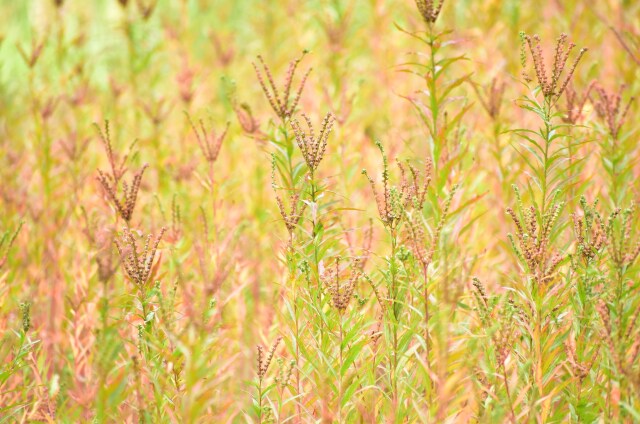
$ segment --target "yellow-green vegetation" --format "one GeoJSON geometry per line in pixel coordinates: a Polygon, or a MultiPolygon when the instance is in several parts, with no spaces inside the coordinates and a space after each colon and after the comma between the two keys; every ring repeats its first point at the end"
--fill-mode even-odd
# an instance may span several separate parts
{"type": "Polygon", "coordinates": [[[432,0],[100,0],[26,0],[0,2],[0,422],[97,423],[491,423],[640,422],[640,108],[633,98],[640,90],[640,1],[432,0]]]}

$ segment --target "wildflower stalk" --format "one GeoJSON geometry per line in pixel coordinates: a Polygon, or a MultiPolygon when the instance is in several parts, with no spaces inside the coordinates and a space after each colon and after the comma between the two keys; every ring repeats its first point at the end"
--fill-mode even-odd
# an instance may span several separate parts
{"type": "Polygon", "coordinates": [[[626,104],[623,101],[623,95],[626,89],[626,85],[621,85],[617,92],[610,92],[598,84],[594,84],[591,99],[599,121],[596,128],[601,137],[599,141],[603,153],[603,166],[609,178],[609,193],[614,209],[624,205],[626,192],[623,188],[631,184],[633,177],[632,163],[629,158],[633,156],[633,151],[636,146],[632,136],[635,130],[623,131],[633,105],[635,101],[635,97],[630,97],[626,104]]]}
{"type": "MultiPolygon", "coordinates": [[[[297,90],[292,90],[296,71],[306,52],[301,57],[290,62],[282,90],[276,87],[271,71],[261,56],[257,56],[259,64],[253,64],[259,83],[271,107],[279,120],[269,138],[276,150],[272,155],[272,187],[277,191],[276,172],[289,194],[288,209],[276,191],[276,201],[289,235],[289,241],[285,254],[287,267],[289,287],[291,295],[286,301],[290,306],[293,316],[289,317],[294,323],[294,344],[295,378],[296,394],[300,397],[296,401],[296,420],[302,422],[303,387],[300,369],[303,365],[301,347],[304,324],[301,317],[307,302],[299,291],[301,273],[309,283],[311,271],[318,276],[318,261],[316,234],[317,198],[319,189],[315,180],[315,169],[322,158],[323,149],[318,155],[318,150],[309,150],[310,155],[303,155],[310,172],[310,177],[306,183],[293,160],[296,140],[301,148],[306,145],[307,138],[314,138],[313,134],[304,134],[296,121],[292,119],[302,94],[310,69],[301,77],[297,90]],[[300,222],[307,207],[307,200],[299,198],[302,191],[299,187],[310,183],[310,196],[313,207],[312,232],[314,251],[313,270],[308,269],[308,262],[301,260],[296,238],[300,222]],[[293,135],[289,130],[289,125],[294,129],[293,135]]],[[[308,283],[309,292],[305,294],[313,298],[320,296],[320,286],[316,286],[317,296],[312,295],[311,288],[308,283]]],[[[326,145],[326,138],[319,143],[326,145]]],[[[318,146],[313,139],[314,146],[318,146]]],[[[311,316],[317,316],[312,312],[311,316]]],[[[319,303],[314,299],[314,303],[319,303]]]]}
{"type": "MultiPolygon", "coordinates": [[[[553,368],[559,359],[558,352],[552,348],[554,342],[561,334],[554,317],[562,314],[567,306],[568,287],[559,276],[559,269],[565,259],[564,255],[554,251],[553,241],[557,231],[556,224],[565,203],[557,200],[566,188],[566,175],[572,170],[561,166],[566,156],[566,149],[557,144],[565,136],[563,126],[553,122],[562,115],[556,111],[558,101],[566,89],[586,49],[582,49],[577,55],[565,77],[563,73],[571,52],[575,45],[567,42],[567,36],[563,34],[557,40],[551,73],[546,71],[539,37],[521,33],[523,75],[526,86],[535,80],[528,75],[527,62],[531,56],[537,85],[530,95],[522,99],[520,105],[523,109],[533,112],[543,124],[538,131],[519,129],[512,131],[522,139],[522,151],[516,149],[529,168],[534,183],[540,193],[537,201],[532,191],[534,205],[527,208],[523,204],[519,191],[514,185],[517,201],[517,211],[507,207],[507,212],[515,222],[517,243],[512,235],[508,235],[513,248],[524,269],[524,282],[518,288],[525,303],[522,307],[532,310],[526,319],[529,321],[526,334],[530,341],[529,353],[532,363],[531,376],[535,390],[530,400],[529,414],[534,412],[536,402],[544,398],[548,405],[554,403],[548,382],[560,371],[553,368]],[[540,93],[543,99],[538,99],[540,93]]],[[[546,419],[546,415],[538,414],[538,419],[546,419]]],[[[543,414],[549,413],[547,408],[543,414]]]]}

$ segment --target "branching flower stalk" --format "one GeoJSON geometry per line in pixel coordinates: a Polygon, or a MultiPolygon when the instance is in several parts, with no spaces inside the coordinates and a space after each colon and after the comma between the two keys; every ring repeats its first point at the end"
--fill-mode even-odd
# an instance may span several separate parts
{"type": "Polygon", "coordinates": [[[346,283],[343,283],[343,271],[340,266],[340,258],[336,257],[334,266],[327,269],[321,277],[323,284],[331,295],[332,305],[338,312],[339,336],[339,360],[338,383],[338,423],[344,422],[342,409],[344,390],[344,355],[345,348],[344,335],[344,313],[352,299],[357,285],[362,276],[362,272],[359,261],[356,258],[350,267],[351,271],[346,283]]]}
{"type": "Polygon", "coordinates": [[[260,55],[257,57],[262,69],[255,63],[252,63],[259,82],[266,97],[273,110],[283,123],[289,120],[296,108],[298,104],[307,79],[312,69],[308,69],[300,81],[297,91],[293,94],[292,89],[295,73],[299,64],[307,53],[305,50],[301,57],[290,62],[284,83],[282,91],[277,88],[272,73],[260,55]]]}
{"type": "Polygon", "coordinates": [[[577,66],[587,49],[582,47],[569,68],[566,66],[575,44],[571,43],[567,44],[567,34],[561,34],[556,43],[551,74],[547,74],[545,63],[540,44],[540,38],[536,35],[532,37],[522,32],[520,35],[522,44],[521,51],[521,63],[523,67],[523,79],[527,87],[535,80],[529,75],[528,56],[531,56],[537,84],[532,91],[532,96],[524,96],[519,106],[536,114],[544,125],[539,131],[523,129],[513,130],[516,134],[527,142],[537,153],[534,157],[534,161],[523,156],[529,166],[535,173],[535,183],[540,188],[541,196],[538,206],[542,215],[546,214],[549,206],[549,196],[562,185],[562,173],[569,170],[558,169],[562,163],[565,152],[563,148],[558,146],[556,140],[566,135],[561,132],[563,125],[554,123],[554,119],[562,116],[556,110],[557,103],[571,81],[577,66]],[[535,97],[538,93],[542,93],[542,102],[535,97]],[[564,70],[568,68],[567,75],[563,76],[564,70]]]}
{"type": "MultiPolygon", "coordinates": [[[[316,322],[315,326],[318,332],[319,346],[325,346],[326,334],[326,325],[323,315],[324,306],[326,302],[323,298],[323,293],[320,280],[321,264],[324,254],[321,248],[326,242],[325,236],[330,235],[331,222],[325,218],[331,200],[321,202],[327,192],[326,188],[318,178],[317,173],[318,168],[325,155],[329,137],[332,131],[335,119],[332,113],[327,113],[322,122],[320,131],[317,135],[310,118],[306,115],[302,114],[306,124],[305,130],[297,119],[291,119],[290,123],[296,143],[301,153],[307,168],[307,174],[304,178],[304,184],[309,189],[304,191],[306,199],[302,199],[310,214],[309,221],[311,226],[308,243],[304,243],[305,249],[310,249],[308,264],[311,265],[311,274],[317,282],[313,287],[308,284],[309,290],[308,295],[313,299],[315,311],[311,308],[310,313],[316,322]]],[[[324,360],[320,358],[320,365],[323,366],[324,360]]],[[[322,384],[322,391],[328,385],[322,384]]]]}
{"type": "Polygon", "coordinates": [[[104,132],[96,125],[98,131],[106,153],[111,169],[111,173],[106,173],[99,169],[97,179],[102,186],[108,198],[113,205],[118,215],[129,225],[133,215],[143,175],[149,164],[144,164],[140,170],[134,176],[130,185],[122,179],[126,171],[126,161],[130,155],[125,155],[120,162],[118,161],[112,145],[109,127],[109,122],[105,120],[105,127],[104,132]],[[119,198],[118,192],[121,181],[123,194],[122,198],[119,198]]]}
{"type": "Polygon", "coordinates": [[[631,159],[636,143],[632,136],[634,131],[622,131],[632,106],[635,100],[632,96],[625,105],[622,99],[626,86],[622,84],[617,92],[609,92],[599,84],[595,84],[591,98],[595,110],[600,122],[597,127],[602,138],[600,142],[603,153],[603,166],[609,177],[609,184],[610,196],[613,203],[613,208],[621,207],[627,201],[625,188],[633,181],[633,167],[631,159]]]}
{"type": "Polygon", "coordinates": [[[209,165],[209,182],[211,186],[210,188],[213,192],[214,180],[214,164],[218,158],[222,145],[229,129],[230,124],[228,121],[224,130],[219,134],[214,130],[207,130],[202,119],[198,120],[198,125],[196,125],[187,113],[187,118],[196,137],[197,142],[203,157],[209,165]]]}
{"type": "Polygon", "coordinates": [[[307,115],[303,115],[307,125],[308,131],[304,131],[298,121],[294,119],[290,122],[294,133],[295,138],[309,171],[310,194],[311,202],[315,204],[317,201],[318,189],[316,179],[316,171],[325,154],[328,139],[333,127],[335,119],[332,113],[328,113],[323,120],[320,133],[316,136],[311,121],[307,115]]]}
{"type": "Polygon", "coordinates": [[[197,126],[187,113],[187,118],[196,137],[197,142],[203,157],[207,162],[209,170],[209,178],[208,187],[211,194],[211,201],[214,231],[214,235],[217,239],[218,232],[216,222],[216,213],[218,208],[215,190],[215,179],[214,166],[220,153],[221,148],[229,129],[230,124],[228,121],[224,129],[219,135],[212,129],[208,131],[205,126],[203,120],[199,120],[197,126]]]}
{"type": "Polygon", "coordinates": [[[130,186],[126,181],[122,180],[123,194],[123,199],[118,199],[118,182],[111,176],[104,173],[100,170],[98,170],[98,180],[104,189],[107,196],[112,203],[120,217],[128,224],[132,218],[136,203],[138,193],[144,172],[148,166],[146,163],[134,176],[130,186]]]}
{"type": "MultiPolygon", "coordinates": [[[[590,94],[594,86],[594,82],[590,83],[583,92],[579,92],[575,88],[572,80],[567,86],[564,93],[564,107],[562,111],[563,115],[561,118],[564,123],[568,125],[566,128],[567,134],[566,138],[567,142],[566,144],[568,159],[568,169],[572,170],[572,174],[569,178],[575,178],[582,170],[581,163],[581,158],[577,156],[579,146],[584,140],[578,139],[575,130],[580,129],[585,119],[585,111],[590,94]]],[[[576,195],[576,188],[572,183],[568,189],[569,200],[568,201],[569,205],[574,206],[576,195]]],[[[589,129],[582,127],[588,134],[589,129]]]]}
{"type": "MultiPolygon", "coordinates": [[[[409,237],[413,254],[418,260],[420,264],[423,278],[422,297],[424,316],[424,339],[426,347],[425,354],[425,362],[429,370],[431,367],[431,337],[429,327],[430,316],[429,307],[430,300],[429,283],[429,267],[433,260],[440,241],[440,237],[446,221],[453,198],[459,186],[454,186],[448,196],[442,208],[441,215],[433,234],[429,240],[425,235],[425,230],[421,214],[416,213],[422,211],[422,206],[418,200],[415,209],[416,215],[407,217],[409,237]]],[[[427,178],[424,184],[424,192],[428,187],[431,179],[430,174],[430,163],[429,163],[425,174],[427,178]]]]}
{"type": "Polygon", "coordinates": [[[598,287],[606,285],[606,272],[603,268],[604,258],[609,241],[608,232],[609,225],[600,214],[597,209],[597,200],[590,205],[583,195],[580,200],[580,211],[572,214],[573,230],[576,241],[575,253],[570,255],[571,265],[571,273],[576,281],[572,290],[571,303],[573,311],[572,329],[565,344],[567,354],[570,364],[571,373],[575,381],[573,399],[578,421],[583,419],[580,413],[583,393],[583,382],[590,372],[600,351],[601,344],[592,342],[598,336],[594,307],[601,293],[598,287]]]}
{"type": "MultiPolygon", "coordinates": [[[[533,184],[541,193],[532,206],[524,207],[519,190],[515,187],[517,209],[507,208],[507,214],[511,216],[516,228],[516,237],[509,235],[512,247],[521,265],[524,282],[516,287],[524,304],[521,310],[530,311],[525,320],[529,322],[526,334],[530,341],[530,346],[526,346],[532,359],[532,386],[535,390],[530,399],[530,414],[536,401],[544,399],[550,406],[554,401],[549,383],[558,371],[554,368],[558,360],[558,351],[552,348],[554,341],[562,334],[553,317],[562,314],[568,304],[568,287],[559,278],[559,269],[565,260],[565,255],[555,251],[553,244],[557,233],[557,223],[565,202],[557,200],[566,188],[567,175],[572,171],[565,166],[566,150],[557,144],[567,135],[562,132],[563,126],[554,122],[562,116],[556,110],[557,103],[569,84],[586,49],[581,49],[569,67],[565,66],[575,45],[567,42],[567,36],[563,33],[557,40],[550,75],[546,70],[539,37],[521,33],[521,60],[524,82],[527,87],[534,81],[528,71],[528,56],[532,60],[536,83],[531,95],[522,98],[520,105],[523,109],[533,112],[542,122],[542,127],[538,131],[519,129],[512,131],[523,140],[522,151],[516,149],[527,165],[533,184]],[[536,97],[539,93],[543,96],[541,100],[536,97]]],[[[538,411],[538,419],[545,419],[538,411]]],[[[530,194],[535,197],[532,189],[530,194]]]]}
{"type": "Polygon", "coordinates": [[[257,396],[256,403],[257,407],[258,423],[268,422],[272,412],[270,408],[264,404],[265,398],[273,387],[273,385],[264,388],[265,378],[279,344],[283,340],[279,335],[267,353],[262,345],[257,346],[257,376],[258,380],[257,387],[257,396]]]}
{"type": "Polygon", "coordinates": [[[638,282],[634,276],[637,272],[637,262],[640,255],[640,239],[634,231],[638,226],[638,216],[635,205],[623,210],[617,209],[608,217],[605,231],[608,242],[607,248],[609,256],[610,268],[608,275],[608,281],[613,283],[611,287],[607,287],[607,297],[599,299],[597,309],[604,326],[600,334],[606,342],[608,357],[612,363],[612,369],[608,375],[609,381],[609,387],[619,387],[622,396],[627,398],[628,403],[640,398],[640,381],[637,366],[640,347],[638,342],[640,310],[637,299],[638,282]]]}
{"type": "MultiPolygon", "coordinates": [[[[293,88],[295,75],[301,61],[306,54],[306,50],[301,57],[290,62],[282,90],[278,90],[271,71],[261,56],[257,56],[260,66],[253,64],[260,85],[271,107],[280,121],[267,137],[275,150],[272,154],[272,186],[276,194],[276,202],[288,233],[289,239],[286,252],[286,261],[288,273],[288,286],[291,290],[291,295],[284,301],[292,304],[285,309],[293,311],[291,319],[295,334],[293,343],[295,347],[292,351],[296,365],[295,372],[296,394],[301,397],[296,400],[296,413],[298,422],[302,421],[303,390],[300,369],[303,365],[301,358],[302,331],[305,325],[302,319],[302,312],[306,303],[300,294],[299,285],[300,274],[308,275],[308,263],[301,259],[297,249],[302,241],[297,241],[296,236],[300,231],[300,223],[308,206],[309,202],[301,196],[305,191],[299,187],[306,186],[304,166],[294,164],[295,137],[290,133],[289,128],[292,115],[295,113],[311,68],[303,75],[295,92],[293,88]],[[288,207],[278,193],[280,186],[276,181],[276,173],[281,182],[281,186],[288,193],[288,207]]],[[[312,165],[315,176],[315,169],[322,158],[330,130],[332,119],[328,116],[319,139],[313,134],[298,135],[304,145],[310,148],[304,158],[312,165]]],[[[317,205],[313,204],[314,230],[316,226],[317,205]]],[[[316,186],[312,183],[312,192],[316,195],[316,186]]],[[[317,276],[317,260],[315,267],[317,276]]],[[[295,130],[295,124],[291,123],[295,130]]]]}
{"type": "Polygon", "coordinates": [[[137,290],[139,300],[142,310],[142,318],[147,329],[151,322],[147,309],[147,297],[146,292],[150,283],[156,252],[166,230],[164,226],[154,240],[151,234],[147,235],[142,251],[139,250],[137,239],[129,228],[124,226],[121,238],[114,241],[121,259],[122,266],[126,274],[133,283],[137,290]]]}
{"type": "Polygon", "coordinates": [[[495,374],[501,378],[504,385],[510,417],[512,423],[518,422],[515,410],[506,367],[506,362],[513,349],[513,344],[517,336],[516,321],[516,310],[510,298],[500,299],[494,295],[489,295],[483,283],[476,276],[472,280],[473,290],[472,294],[476,304],[475,308],[483,331],[492,345],[495,352],[492,359],[496,368],[495,374]]]}
{"type": "MultiPolygon", "coordinates": [[[[407,97],[414,107],[419,116],[422,123],[426,126],[429,137],[428,151],[433,162],[435,185],[438,194],[443,194],[445,185],[450,178],[451,169],[446,162],[455,162],[455,158],[462,154],[461,143],[459,143],[461,121],[472,105],[466,104],[451,113],[449,103],[454,103],[460,99],[454,96],[455,90],[470,78],[470,74],[448,80],[453,66],[466,59],[465,55],[451,56],[442,55],[442,51],[446,46],[455,43],[446,41],[446,37],[451,34],[451,31],[438,31],[435,26],[445,0],[434,1],[430,0],[416,0],[416,5],[426,26],[426,31],[411,32],[400,29],[405,33],[425,44],[429,50],[427,63],[407,63],[411,68],[405,71],[414,74],[426,83],[426,87],[418,92],[427,96],[424,101],[418,96],[407,97]]],[[[422,56],[421,52],[413,55],[422,56]]]]}
{"type": "MultiPolygon", "coordinates": [[[[416,75],[421,85],[409,99],[426,130],[427,145],[421,148],[421,157],[427,157],[432,164],[432,192],[425,206],[416,207],[409,221],[409,240],[415,260],[422,275],[422,294],[418,289],[415,294],[422,298],[423,308],[425,355],[426,359],[422,365],[425,378],[425,392],[426,400],[422,413],[430,417],[430,410],[436,410],[435,420],[445,420],[449,401],[448,389],[442,382],[448,378],[451,367],[459,368],[463,363],[454,359],[456,355],[452,350],[451,326],[448,321],[454,316],[457,302],[450,301],[450,285],[464,269],[460,266],[452,273],[448,268],[446,253],[452,246],[445,246],[440,240],[451,202],[458,188],[456,183],[464,172],[465,156],[469,149],[465,135],[466,127],[463,123],[464,118],[471,107],[462,89],[463,84],[470,81],[471,74],[455,74],[468,58],[462,53],[451,53],[452,46],[456,46],[457,40],[448,40],[453,31],[437,29],[437,21],[441,14],[444,1],[416,0],[416,5],[423,22],[423,29],[414,32],[401,30],[421,42],[426,52],[419,51],[411,54],[417,58],[405,64],[404,71],[416,75]],[[429,268],[434,259],[436,250],[446,252],[442,259],[443,282],[430,291],[429,268]],[[428,228],[424,213],[437,217],[428,241],[420,233],[428,228]],[[429,296],[443,301],[433,314],[429,309],[429,296]],[[447,199],[439,205],[438,198],[447,199]],[[437,402],[433,402],[433,394],[437,396],[437,402]],[[422,243],[422,248],[415,246],[422,243]],[[438,346],[434,351],[432,345],[438,346]]],[[[503,87],[494,84],[487,104],[488,111],[494,120],[499,116],[503,87]]]]}
{"type": "Polygon", "coordinates": [[[392,348],[390,354],[389,372],[390,386],[392,397],[393,411],[397,413],[398,403],[398,392],[399,332],[403,301],[400,297],[402,285],[398,255],[399,251],[399,232],[408,210],[413,207],[421,208],[424,203],[429,180],[428,176],[421,185],[416,170],[411,167],[413,182],[408,181],[405,169],[399,161],[398,166],[401,173],[401,182],[399,187],[390,185],[390,179],[388,159],[381,143],[377,140],[376,145],[381,153],[383,162],[382,181],[382,191],[378,190],[376,183],[366,170],[362,169],[362,174],[366,176],[370,183],[380,219],[390,236],[391,249],[387,262],[388,267],[384,274],[384,278],[387,285],[387,292],[388,304],[381,305],[387,317],[391,333],[391,342],[392,348]]]}
{"type": "Polygon", "coordinates": [[[318,245],[322,240],[316,240],[318,230],[320,206],[318,203],[318,196],[322,194],[323,189],[316,179],[316,171],[325,154],[328,139],[331,132],[335,118],[331,113],[328,113],[323,120],[320,133],[316,136],[311,121],[307,115],[302,114],[307,124],[308,132],[304,131],[297,120],[292,120],[291,124],[297,144],[307,165],[309,174],[308,178],[308,182],[310,186],[309,200],[311,204],[312,212],[311,222],[312,226],[311,236],[313,240],[314,248],[314,260],[315,272],[318,272],[319,257],[318,256],[318,245]]]}
{"type": "Polygon", "coordinates": [[[493,143],[493,156],[498,166],[498,171],[496,177],[501,187],[501,194],[504,195],[508,190],[509,184],[509,170],[508,172],[509,157],[501,140],[505,127],[505,119],[502,115],[506,83],[495,77],[491,81],[490,85],[486,87],[481,87],[477,84],[472,82],[471,84],[482,106],[492,123],[491,130],[491,135],[493,143]]]}

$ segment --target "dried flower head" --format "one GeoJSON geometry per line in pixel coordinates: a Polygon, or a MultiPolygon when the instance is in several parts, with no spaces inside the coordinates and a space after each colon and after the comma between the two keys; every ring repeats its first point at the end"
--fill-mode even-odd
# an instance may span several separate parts
{"type": "Polygon", "coordinates": [[[583,217],[575,213],[571,215],[574,223],[574,229],[577,239],[577,247],[578,253],[583,259],[587,263],[591,262],[600,251],[607,245],[607,240],[606,227],[601,216],[596,210],[597,200],[591,206],[587,203],[586,198],[582,196],[580,202],[583,212],[583,217]]]}
{"type": "Polygon", "coordinates": [[[421,15],[425,22],[429,24],[433,24],[437,19],[441,11],[444,1],[445,0],[438,0],[437,4],[432,0],[416,0],[416,4],[421,15]]]}
{"type": "Polygon", "coordinates": [[[623,210],[618,208],[612,213],[608,219],[606,229],[606,235],[609,242],[609,251],[614,264],[621,269],[630,266],[640,255],[640,236],[634,241],[637,232],[633,229],[637,227],[636,220],[635,205],[623,210]]]}
{"type": "Polygon", "coordinates": [[[126,181],[122,181],[123,191],[123,199],[118,199],[118,181],[113,178],[113,176],[105,174],[105,173],[98,169],[98,176],[97,178],[103,187],[107,195],[122,218],[128,222],[131,220],[137,199],[137,197],[143,174],[149,164],[144,164],[140,171],[134,175],[131,185],[129,186],[126,181]]]}
{"type": "MultiPolygon", "coordinates": [[[[553,228],[558,219],[563,203],[553,203],[549,209],[542,216],[536,207],[532,206],[520,211],[523,216],[523,222],[512,208],[508,207],[506,211],[512,218],[516,226],[517,245],[511,233],[508,236],[511,244],[519,259],[526,265],[528,270],[533,276],[537,284],[542,285],[548,284],[556,277],[556,271],[564,259],[564,255],[551,252],[550,242],[553,228]]],[[[521,207],[519,192],[516,191],[519,206],[521,207]]]]}
{"type": "Polygon", "coordinates": [[[571,124],[578,124],[583,118],[584,109],[587,101],[589,99],[590,93],[596,82],[591,82],[583,94],[581,95],[576,91],[572,82],[568,85],[565,91],[565,96],[566,104],[563,117],[562,118],[563,122],[571,124]]]}
{"type": "Polygon", "coordinates": [[[331,132],[334,121],[334,116],[329,112],[323,120],[320,133],[316,137],[311,121],[307,115],[302,115],[307,124],[308,132],[304,131],[296,119],[291,120],[291,126],[294,132],[296,141],[300,149],[304,159],[312,175],[313,175],[324,155],[326,149],[328,138],[331,132]]]}
{"type": "Polygon", "coordinates": [[[507,84],[503,82],[498,82],[498,80],[495,76],[488,87],[482,87],[482,92],[475,83],[472,85],[477,94],[482,106],[492,120],[496,120],[499,118],[505,90],[507,84]]]}
{"type": "Polygon", "coordinates": [[[390,186],[389,181],[390,178],[388,160],[381,143],[376,140],[376,145],[382,154],[383,164],[382,180],[383,188],[382,194],[378,192],[375,182],[364,168],[361,173],[366,176],[370,183],[376,202],[380,218],[384,225],[393,230],[397,228],[406,210],[412,207],[418,210],[422,209],[424,203],[427,190],[431,180],[431,169],[432,165],[430,161],[426,161],[425,170],[424,175],[411,165],[409,165],[411,179],[408,179],[405,167],[399,161],[397,164],[401,174],[401,178],[400,187],[390,186]]]}
{"type": "Polygon", "coordinates": [[[458,185],[454,185],[451,190],[443,206],[439,221],[430,239],[425,235],[425,227],[419,215],[412,216],[407,220],[408,224],[408,234],[409,244],[415,257],[419,260],[423,268],[423,272],[427,270],[432,261],[439,243],[440,237],[446,221],[453,198],[458,189],[458,185]]]}
{"type": "Polygon", "coordinates": [[[152,234],[147,235],[142,252],[139,251],[138,246],[137,239],[128,227],[124,227],[122,236],[120,240],[114,240],[124,269],[129,278],[139,287],[144,287],[148,282],[151,272],[156,252],[159,244],[166,229],[163,227],[157,237],[152,242],[152,234]]]}
{"type": "Polygon", "coordinates": [[[289,209],[287,210],[281,197],[278,195],[275,177],[276,169],[276,161],[275,156],[272,156],[272,188],[274,189],[276,200],[279,210],[289,234],[289,241],[292,242],[295,230],[306,208],[307,204],[308,203],[300,201],[300,192],[294,189],[290,190],[289,198],[288,199],[289,209]]]}
{"type": "Polygon", "coordinates": [[[532,60],[537,81],[545,99],[554,105],[565,90],[572,78],[578,64],[587,49],[582,48],[572,63],[566,76],[563,81],[562,75],[565,70],[571,52],[576,45],[573,43],[567,43],[568,36],[564,33],[557,39],[551,72],[551,76],[547,74],[545,63],[540,42],[540,37],[537,35],[531,36],[521,33],[521,38],[523,45],[521,52],[521,61],[524,68],[523,75],[526,82],[531,82],[526,65],[527,60],[525,43],[528,47],[532,60]]]}
{"type": "Polygon", "coordinates": [[[233,59],[235,54],[235,50],[233,46],[233,38],[228,37],[223,41],[220,36],[220,34],[213,30],[210,35],[210,39],[213,45],[218,61],[221,66],[225,67],[229,65],[233,59]]]}
{"type": "Polygon", "coordinates": [[[182,233],[182,219],[180,205],[176,200],[177,195],[174,193],[172,200],[172,223],[171,227],[172,239],[175,240],[179,239],[182,233]]]}
{"type": "Polygon", "coordinates": [[[242,128],[246,133],[251,135],[260,133],[259,123],[255,117],[254,117],[250,107],[247,103],[242,103],[238,105],[236,102],[233,102],[234,111],[242,128]]]}
{"type": "Polygon", "coordinates": [[[475,290],[472,292],[476,303],[476,307],[481,322],[483,326],[488,327],[490,324],[490,315],[491,311],[489,302],[489,298],[486,291],[484,284],[476,277],[472,277],[472,284],[475,290]]]}
{"type": "Polygon", "coordinates": [[[357,284],[362,277],[362,271],[359,263],[359,259],[354,259],[349,268],[349,275],[344,283],[346,270],[340,267],[341,258],[336,256],[334,267],[329,267],[325,269],[321,276],[321,281],[328,290],[331,296],[333,306],[341,313],[345,311],[353,296],[357,284]]]}
{"type": "Polygon", "coordinates": [[[216,134],[215,130],[207,131],[204,124],[203,120],[199,120],[199,126],[196,126],[189,115],[187,113],[187,117],[192,128],[196,136],[197,141],[203,155],[208,162],[212,163],[216,161],[218,157],[222,144],[230,126],[228,121],[223,132],[219,135],[216,134]]]}
{"type": "Polygon", "coordinates": [[[574,338],[570,336],[565,343],[565,350],[572,374],[579,380],[581,381],[588,376],[600,351],[600,345],[598,345],[591,357],[588,361],[580,361],[578,357],[576,345],[574,338]]]}
{"type": "Polygon", "coordinates": [[[255,63],[253,64],[259,83],[269,102],[278,117],[283,121],[287,120],[293,113],[300,99],[301,94],[311,69],[305,73],[295,94],[291,90],[295,73],[298,66],[303,57],[306,55],[306,50],[301,57],[290,62],[288,71],[285,79],[282,93],[281,94],[275,84],[271,71],[260,55],[257,57],[263,69],[263,73],[255,63]],[[265,75],[267,80],[265,83],[265,75]]]}
{"type": "Polygon", "coordinates": [[[517,311],[515,306],[509,299],[500,309],[498,321],[498,328],[492,337],[496,350],[496,359],[498,366],[503,366],[509,354],[513,348],[513,341],[516,336],[516,328],[514,315],[515,315],[517,311]]]}
{"type": "Polygon", "coordinates": [[[296,360],[290,360],[286,365],[283,359],[278,358],[279,370],[279,374],[276,380],[277,384],[281,389],[287,387],[291,382],[291,380],[296,363],[296,360]]]}
{"type": "Polygon", "coordinates": [[[96,124],[94,124],[97,130],[106,153],[111,169],[111,178],[116,185],[122,176],[123,176],[126,169],[125,165],[129,155],[125,155],[119,163],[113,148],[110,133],[109,121],[105,119],[105,126],[104,131],[96,124]]]}
{"type": "Polygon", "coordinates": [[[426,195],[432,179],[432,172],[433,164],[431,159],[427,159],[425,162],[424,172],[419,170],[409,162],[407,160],[407,166],[409,170],[409,178],[407,178],[404,167],[400,161],[396,162],[401,173],[403,191],[405,200],[405,208],[410,206],[417,210],[422,210],[426,199],[426,195]]]}
{"type": "Polygon", "coordinates": [[[619,131],[626,121],[627,115],[635,98],[631,97],[626,106],[622,107],[622,95],[626,87],[623,83],[620,87],[617,93],[606,91],[601,85],[595,85],[594,90],[597,95],[596,99],[592,99],[595,110],[599,118],[603,120],[610,135],[613,139],[617,139],[619,135],[619,131]]]}
{"type": "Polygon", "coordinates": [[[266,374],[274,356],[277,348],[283,337],[278,336],[273,344],[270,349],[265,356],[264,351],[264,347],[259,345],[257,347],[257,371],[258,377],[261,381],[266,374]]]}

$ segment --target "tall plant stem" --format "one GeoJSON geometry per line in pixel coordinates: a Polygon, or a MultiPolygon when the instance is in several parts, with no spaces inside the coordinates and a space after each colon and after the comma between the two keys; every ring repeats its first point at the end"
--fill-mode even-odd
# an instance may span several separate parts
{"type": "Polygon", "coordinates": [[[398,356],[398,326],[399,322],[397,298],[397,275],[395,260],[397,245],[397,236],[395,228],[390,228],[391,234],[391,251],[390,264],[391,288],[390,292],[392,304],[392,343],[393,347],[391,369],[390,375],[391,379],[392,397],[392,401],[394,413],[397,411],[398,399],[397,378],[398,356]]]}
{"type": "MultiPolygon", "coordinates": [[[[430,359],[431,353],[429,323],[430,318],[429,305],[428,277],[428,267],[423,265],[423,290],[424,312],[424,318],[425,332],[424,336],[425,340],[425,362],[427,366],[427,370],[431,370],[430,359]]],[[[425,388],[428,392],[428,403],[431,404],[432,398],[432,384],[430,384],[425,388]]]]}
{"type": "Polygon", "coordinates": [[[501,370],[507,396],[507,399],[510,410],[511,417],[511,421],[516,424],[516,416],[513,405],[509,387],[504,360],[501,365],[501,370]]]}
{"type": "Polygon", "coordinates": [[[342,372],[343,364],[343,337],[343,317],[341,312],[339,318],[340,341],[339,350],[339,388],[338,411],[338,423],[343,423],[342,413],[343,391],[343,376],[342,372]]]}

